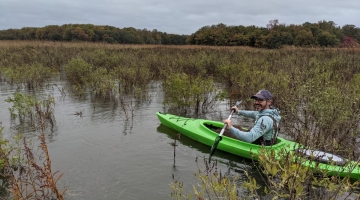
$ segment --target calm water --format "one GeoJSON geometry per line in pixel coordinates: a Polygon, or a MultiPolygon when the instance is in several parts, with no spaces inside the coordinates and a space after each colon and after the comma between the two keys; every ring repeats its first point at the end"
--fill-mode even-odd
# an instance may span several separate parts
{"type": "MultiPolygon", "coordinates": [[[[133,101],[133,118],[126,120],[125,114],[120,107],[109,101],[93,99],[89,97],[73,97],[67,91],[64,97],[54,85],[67,88],[66,83],[56,81],[36,92],[35,95],[52,94],[55,98],[55,114],[56,126],[53,132],[47,132],[48,146],[52,162],[53,172],[58,170],[64,173],[58,184],[58,188],[66,188],[66,199],[171,199],[170,195],[171,191],[169,184],[176,180],[184,183],[185,187],[189,189],[198,182],[193,173],[199,171],[195,159],[199,157],[199,166],[204,167],[202,159],[209,156],[210,147],[201,144],[186,137],[182,136],[176,149],[176,155],[174,163],[174,149],[171,145],[177,132],[160,124],[155,113],[163,110],[163,94],[158,84],[153,84],[149,90],[150,100],[143,102],[133,101]],[[76,112],[82,112],[82,116],[75,115],[76,112]]],[[[17,125],[18,123],[11,122],[8,108],[13,105],[4,100],[13,95],[18,88],[0,82],[0,120],[5,128],[3,133],[9,138],[19,132],[30,138],[36,138],[37,133],[31,128],[17,125]]],[[[252,175],[256,176],[256,170],[251,169],[251,162],[221,151],[217,151],[213,158],[219,161],[218,168],[223,172],[229,172],[233,174],[240,174],[240,184],[244,179],[242,170],[249,170],[252,175]]],[[[220,120],[228,117],[229,107],[226,102],[221,102],[218,107],[203,117],[211,119],[220,120]]],[[[252,124],[250,121],[244,121],[239,117],[234,118],[240,123],[252,124]]]]}

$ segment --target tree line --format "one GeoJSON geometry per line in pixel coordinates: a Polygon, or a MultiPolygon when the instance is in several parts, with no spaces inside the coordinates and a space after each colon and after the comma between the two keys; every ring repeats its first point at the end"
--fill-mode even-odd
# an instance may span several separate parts
{"type": "Polygon", "coordinates": [[[341,27],[336,25],[333,21],[320,21],[317,23],[311,23],[307,22],[300,25],[291,24],[291,25],[280,24],[278,20],[270,20],[266,27],[246,26],[226,26],[225,24],[221,24],[203,27],[186,39],[188,44],[198,44],[226,46],[248,46],[264,48],[280,48],[285,45],[290,45],[306,47],[312,46],[339,47],[354,47],[359,45],[360,39],[360,28],[358,28],[354,25],[345,25],[341,27]]]}
{"type": "Polygon", "coordinates": [[[305,47],[355,47],[359,46],[360,38],[360,28],[350,24],[339,27],[335,22],[322,20],[315,23],[306,22],[300,25],[289,24],[291,25],[280,24],[278,20],[270,20],[266,27],[248,26],[228,26],[221,23],[216,25],[204,26],[191,35],[170,34],[153,29],[152,31],[145,29],[136,29],[131,27],[123,28],[119,28],[111,26],[101,26],[90,24],[65,24],[60,26],[56,25],[51,25],[40,28],[26,27],[19,29],[14,29],[0,30],[0,40],[39,40],[62,41],[77,41],[100,42],[126,44],[149,44],[182,45],[188,44],[197,45],[230,46],[247,46],[263,48],[280,48],[286,45],[291,45],[305,47]]]}
{"type": "Polygon", "coordinates": [[[56,25],[51,25],[40,28],[26,27],[19,29],[9,29],[0,31],[0,40],[37,40],[60,41],[76,41],[99,42],[129,44],[165,44],[180,45],[185,44],[188,35],[168,34],[165,32],[161,32],[155,29],[151,31],[146,29],[137,29],[130,27],[120,29],[112,26],[101,26],[90,24],[65,24],[60,26],[56,25]]]}

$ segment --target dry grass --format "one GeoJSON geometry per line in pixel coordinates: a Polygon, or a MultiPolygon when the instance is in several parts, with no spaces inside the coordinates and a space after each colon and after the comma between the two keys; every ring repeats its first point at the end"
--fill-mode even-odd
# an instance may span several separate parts
{"type": "MultiPolygon", "coordinates": [[[[128,48],[135,49],[140,49],[163,48],[188,49],[216,49],[220,50],[224,49],[245,50],[261,50],[268,51],[265,49],[260,49],[247,46],[217,46],[195,45],[163,45],[141,44],[113,44],[97,42],[98,43],[90,42],[72,42],[40,41],[36,41],[14,40],[0,40],[0,47],[3,48],[26,47],[30,46],[39,47],[56,47],[79,48],[94,48],[117,49],[124,49],[128,48]]],[[[321,50],[344,51],[349,51],[347,50],[356,51],[360,51],[360,47],[346,48],[336,48],[314,47],[298,47],[288,45],[290,46],[284,46],[281,50],[294,50],[298,49],[299,50],[304,49],[317,51],[321,50]]]]}
{"type": "Polygon", "coordinates": [[[247,46],[217,46],[195,45],[163,45],[141,44],[113,44],[105,43],[97,42],[99,43],[89,42],[66,42],[44,41],[30,41],[8,40],[0,40],[0,47],[4,48],[23,47],[29,46],[44,47],[62,47],[75,48],[80,47],[87,48],[85,47],[97,48],[116,49],[131,48],[135,49],[158,48],[166,48],[189,49],[220,49],[218,50],[225,49],[255,49],[247,46]]]}

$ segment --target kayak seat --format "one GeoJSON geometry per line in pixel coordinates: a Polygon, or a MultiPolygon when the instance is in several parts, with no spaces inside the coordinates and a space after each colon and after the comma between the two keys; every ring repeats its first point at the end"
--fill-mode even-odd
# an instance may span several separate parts
{"type": "Polygon", "coordinates": [[[277,138],[275,142],[273,145],[271,140],[264,140],[264,139],[261,135],[261,137],[255,140],[252,144],[261,145],[270,146],[274,145],[278,143],[278,142],[277,138]]]}

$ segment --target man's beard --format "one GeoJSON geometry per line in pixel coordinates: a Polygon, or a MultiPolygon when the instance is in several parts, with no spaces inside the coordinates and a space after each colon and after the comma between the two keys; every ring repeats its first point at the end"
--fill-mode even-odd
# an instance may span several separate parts
{"type": "Polygon", "coordinates": [[[261,104],[254,104],[255,109],[259,111],[263,110],[264,108],[265,107],[261,104]]]}

